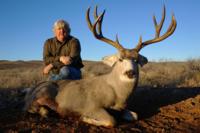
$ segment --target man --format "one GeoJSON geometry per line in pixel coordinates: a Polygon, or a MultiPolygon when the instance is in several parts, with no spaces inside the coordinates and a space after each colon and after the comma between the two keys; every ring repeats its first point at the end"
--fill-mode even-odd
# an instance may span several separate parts
{"type": "Polygon", "coordinates": [[[68,23],[63,20],[59,20],[54,23],[53,30],[55,37],[46,40],[43,51],[43,58],[45,65],[43,72],[45,74],[49,74],[49,80],[54,80],[73,79],[80,79],[81,77],[81,70],[80,70],[83,66],[81,57],[80,52],[81,54],[81,48],[79,40],[74,37],[70,35],[70,27],[68,23]]]}

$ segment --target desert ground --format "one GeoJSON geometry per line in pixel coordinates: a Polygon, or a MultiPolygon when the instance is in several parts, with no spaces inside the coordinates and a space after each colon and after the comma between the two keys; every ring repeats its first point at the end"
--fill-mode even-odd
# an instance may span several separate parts
{"type": "MultiPolygon", "coordinates": [[[[41,61],[0,61],[0,132],[13,133],[17,132],[26,133],[32,132],[41,133],[55,132],[84,133],[130,133],[128,132],[143,133],[159,132],[166,133],[196,133],[200,132],[200,59],[192,59],[184,62],[174,62],[170,61],[152,62],[149,63],[140,69],[140,75],[139,84],[137,88],[131,96],[127,103],[130,110],[138,113],[139,120],[132,122],[124,121],[117,117],[119,112],[112,112],[116,118],[118,123],[115,127],[111,128],[98,127],[80,122],[78,118],[74,116],[69,116],[65,118],[59,117],[54,111],[50,112],[49,118],[43,118],[36,114],[32,114],[22,111],[25,94],[23,90],[29,87],[33,87],[40,82],[45,81],[47,77],[41,74],[43,65],[41,61]]],[[[94,76],[98,76],[109,72],[112,69],[100,62],[90,61],[84,61],[85,66],[82,71],[83,78],[91,78],[94,76]]]]}

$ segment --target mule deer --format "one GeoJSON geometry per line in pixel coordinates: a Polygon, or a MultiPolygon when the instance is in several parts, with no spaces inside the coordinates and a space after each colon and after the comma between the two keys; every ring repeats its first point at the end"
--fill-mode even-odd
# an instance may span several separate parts
{"type": "Polygon", "coordinates": [[[34,89],[29,91],[26,98],[26,103],[25,110],[29,110],[33,112],[39,112],[43,115],[46,115],[47,112],[44,111],[44,104],[57,112],[62,116],[67,116],[68,111],[75,112],[79,114],[82,121],[98,126],[111,127],[115,125],[115,118],[105,109],[112,109],[120,111],[125,110],[124,116],[130,120],[133,120],[137,118],[137,114],[133,112],[126,110],[126,100],[137,86],[139,75],[139,69],[138,65],[142,66],[148,62],[146,57],[139,54],[139,51],[144,47],[150,44],[162,41],[171,35],[175,31],[176,27],[176,21],[174,15],[172,17],[171,23],[167,31],[160,37],[160,32],[164,22],[165,16],[165,7],[163,8],[163,12],[161,21],[158,25],[154,16],[153,18],[155,26],[156,31],[155,38],[144,42],[142,41],[142,37],[140,37],[139,42],[135,48],[131,49],[127,49],[122,46],[119,42],[117,36],[115,42],[103,36],[102,31],[102,23],[105,11],[100,15],[98,15],[96,6],[94,13],[95,22],[92,24],[89,16],[90,12],[90,8],[88,8],[86,16],[89,28],[95,37],[97,39],[107,43],[111,45],[116,48],[119,52],[118,54],[111,56],[105,57],[103,62],[114,67],[110,73],[104,75],[68,82],[69,81],[46,82],[39,85],[34,89]]]}

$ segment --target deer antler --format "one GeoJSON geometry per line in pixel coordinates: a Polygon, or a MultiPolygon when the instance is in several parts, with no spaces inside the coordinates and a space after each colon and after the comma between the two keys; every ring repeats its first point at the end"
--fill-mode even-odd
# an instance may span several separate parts
{"type": "Polygon", "coordinates": [[[90,8],[88,8],[86,16],[87,21],[89,28],[92,32],[95,37],[96,38],[109,44],[110,44],[116,48],[120,51],[123,51],[124,49],[121,44],[120,45],[117,35],[116,37],[116,41],[113,41],[103,36],[101,28],[102,27],[102,23],[105,12],[105,9],[102,14],[98,16],[97,11],[97,5],[94,12],[94,16],[95,20],[94,24],[92,24],[89,16],[90,10],[90,8]],[[98,32],[95,30],[98,29],[98,32]]]}
{"type": "Polygon", "coordinates": [[[167,31],[161,36],[160,37],[160,32],[162,28],[165,18],[165,7],[164,5],[162,17],[160,24],[157,24],[157,22],[155,16],[153,16],[153,19],[155,27],[156,32],[155,34],[155,38],[144,42],[142,42],[142,37],[140,37],[138,45],[133,49],[129,49],[123,48],[123,47],[119,42],[117,35],[116,37],[116,41],[113,41],[103,36],[102,29],[102,23],[105,12],[105,9],[102,14],[98,15],[97,10],[97,5],[94,12],[94,16],[95,20],[94,24],[92,24],[89,16],[90,10],[90,8],[88,8],[86,16],[86,18],[89,28],[92,32],[95,37],[96,38],[109,44],[110,44],[119,50],[122,58],[133,58],[137,60],[139,55],[139,51],[144,47],[150,44],[154,43],[159,42],[165,39],[171,35],[172,35],[176,28],[177,23],[176,22],[174,15],[172,15],[172,20],[170,25],[167,31]]]}
{"type": "Polygon", "coordinates": [[[160,23],[158,26],[155,16],[153,16],[153,19],[155,27],[156,32],[155,34],[155,38],[144,42],[142,42],[142,37],[140,37],[139,42],[135,49],[138,52],[144,47],[150,44],[154,43],[159,42],[165,39],[171,35],[172,35],[176,28],[177,24],[177,23],[175,19],[174,15],[172,15],[172,18],[170,26],[169,26],[167,31],[161,36],[160,37],[160,32],[162,28],[165,18],[165,5],[163,8],[162,18],[160,23]]]}

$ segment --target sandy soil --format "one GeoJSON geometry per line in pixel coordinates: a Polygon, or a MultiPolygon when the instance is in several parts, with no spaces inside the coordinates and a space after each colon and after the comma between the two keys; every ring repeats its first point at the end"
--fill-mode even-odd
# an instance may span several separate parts
{"type": "Polygon", "coordinates": [[[15,132],[27,133],[32,132],[42,132],[46,133],[51,132],[87,133],[111,133],[125,133],[134,132],[139,133],[148,132],[162,132],[171,133],[175,132],[186,133],[196,133],[200,132],[200,88],[138,88],[133,95],[128,104],[131,110],[137,112],[139,116],[139,120],[131,123],[123,121],[118,118],[118,124],[113,128],[96,127],[79,121],[76,117],[70,116],[64,119],[60,118],[55,112],[51,112],[49,118],[42,118],[38,115],[34,114],[30,114],[22,111],[23,101],[24,96],[21,90],[13,89],[6,90],[0,89],[0,132],[6,132],[10,133],[15,132]]]}

